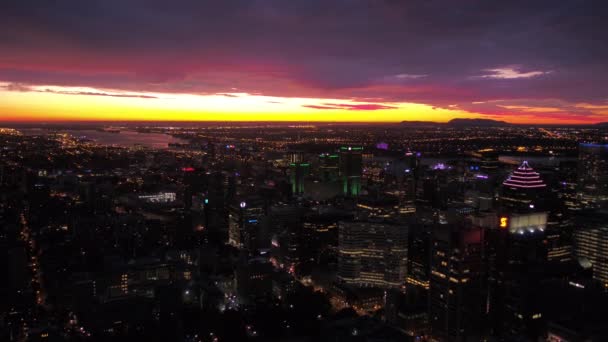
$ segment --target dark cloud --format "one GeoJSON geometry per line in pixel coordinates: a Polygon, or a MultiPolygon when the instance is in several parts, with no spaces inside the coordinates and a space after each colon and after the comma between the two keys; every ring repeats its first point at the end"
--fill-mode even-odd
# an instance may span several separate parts
{"type": "Polygon", "coordinates": [[[360,111],[370,111],[386,109],[395,109],[399,107],[380,104],[370,103],[341,104],[339,103],[324,103],[321,105],[303,105],[303,107],[317,109],[322,109],[333,110],[342,109],[360,111]]]}
{"type": "Polygon", "coordinates": [[[131,94],[113,93],[98,92],[84,91],[58,91],[50,89],[46,89],[39,92],[54,93],[68,95],[74,95],[97,96],[117,97],[122,98],[133,98],[152,99],[156,99],[159,97],[148,95],[131,94]]]}
{"type": "Polygon", "coordinates": [[[223,0],[189,0],[174,2],[156,0],[112,1],[45,1],[21,0],[0,2],[0,52],[0,81],[24,84],[86,86],[129,91],[181,92],[200,94],[237,92],[278,96],[341,98],[362,101],[406,101],[424,103],[444,108],[454,104],[465,106],[474,101],[545,99],[594,103],[608,98],[608,45],[604,42],[608,28],[608,4],[599,0],[525,1],[521,0],[503,1],[471,0],[454,1],[424,0],[223,0]],[[531,77],[478,77],[513,66],[531,77]]]}
{"type": "Polygon", "coordinates": [[[157,99],[159,97],[156,96],[140,94],[122,93],[103,92],[97,91],[74,91],[60,90],[45,88],[41,89],[33,87],[29,85],[18,84],[14,83],[9,83],[9,84],[1,86],[0,87],[9,91],[28,92],[52,93],[55,94],[72,95],[101,96],[127,98],[157,99]]]}

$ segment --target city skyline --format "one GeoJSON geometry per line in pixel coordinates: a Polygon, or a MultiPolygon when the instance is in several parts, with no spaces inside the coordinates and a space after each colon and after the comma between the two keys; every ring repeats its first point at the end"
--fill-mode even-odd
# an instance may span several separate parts
{"type": "Polygon", "coordinates": [[[605,63],[608,52],[601,42],[607,27],[602,18],[608,9],[598,1],[539,2],[533,5],[521,2],[498,4],[470,0],[465,4],[360,0],[348,2],[293,1],[288,4],[276,1],[231,1],[220,4],[202,1],[168,5],[155,1],[124,3],[113,2],[44,4],[8,2],[0,5],[0,18],[6,25],[0,36],[0,121],[278,121],[373,122],[428,121],[445,122],[455,118],[484,118],[523,124],[586,124],[608,121],[608,95],[604,89],[608,73],[605,63]]]}
{"type": "Polygon", "coordinates": [[[0,342],[84,342],[111,341],[184,342],[268,341],[335,342],[608,341],[608,59],[608,2],[597,0],[528,1],[446,0],[131,0],[47,1],[0,1],[0,235],[0,342]]]}

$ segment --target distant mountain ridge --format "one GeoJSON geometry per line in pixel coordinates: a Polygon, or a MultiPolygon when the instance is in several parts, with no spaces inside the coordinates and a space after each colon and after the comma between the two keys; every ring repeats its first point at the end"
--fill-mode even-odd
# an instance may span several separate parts
{"type": "Polygon", "coordinates": [[[512,126],[512,124],[503,121],[488,119],[476,119],[456,118],[451,120],[446,123],[435,122],[431,121],[402,121],[400,125],[411,127],[419,127],[438,126],[461,127],[503,127],[512,126]]]}
{"type": "Polygon", "coordinates": [[[445,123],[442,123],[430,121],[402,121],[400,124],[404,126],[417,127],[424,127],[441,125],[445,125],[445,123]]]}
{"type": "Polygon", "coordinates": [[[503,121],[488,119],[474,119],[456,118],[451,120],[447,124],[448,126],[459,127],[466,127],[464,126],[471,127],[469,126],[478,127],[501,127],[512,126],[512,124],[503,121]]]}

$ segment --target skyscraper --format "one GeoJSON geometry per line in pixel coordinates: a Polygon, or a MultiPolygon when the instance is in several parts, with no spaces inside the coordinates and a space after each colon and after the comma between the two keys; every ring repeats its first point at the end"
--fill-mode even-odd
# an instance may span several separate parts
{"type": "Polygon", "coordinates": [[[332,182],[338,180],[339,170],[339,155],[333,154],[324,153],[319,155],[319,171],[321,179],[325,182],[332,182]]]}
{"type": "Polygon", "coordinates": [[[485,314],[486,290],[486,270],[483,263],[484,257],[484,230],[479,227],[473,226],[461,220],[442,221],[433,231],[431,247],[431,275],[429,292],[430,296],[429,316],[432,339],[438,341],[467,341],[480,340],[484,333],[483,329],[484,325],[482,321],[485,314]]]}
{"type": "Polygon", "coordinates": [[[560,201],[553,193],[549,191],[547,186],[539,173],[534,170],[525,160],[517,169],[513,171],[507,179],[503,182],[499,199],[500,208],[501,212],[506,214],[519,213],[548,212],[546,228],[543,235],[546,241],[542,249],[546,254],[546,259],[550,261],[563,262],[570,260],[571,252],[571,229],[568,218],[560,201]]]}
{"type": "Polygon", "coordinates": [[[485,228],[486,243],[485,252],[488,264],[488,310],[492,323],[492,330],[495,335],[506,337],[511,336],[526,336],[533,339],[537,338],[541,327],[542,310],[539,300],[539,294],[542,289],[541,283],[545,269],[547,257],[545,242],[545,232],[547,224],[547,213],[540,211],[524,213],[511,212],[507,211],[495,216],[490,214],[473,218],[474,225],[485,228]]]}
{"type": "Polygon", "coordinates": [[[239,248],[254,252],[258,245],[256,240],[264,213],[264,208],[256,201],[251,199],[247,201],[243,200],[229,208],[229,244],[239,248]]]}
{"type": "Polygon", "coordinates": [[[578,178],[578,189],[583,207],[607,207],[608,199],[608,144],[579,144],[579,151],[578,178]]]}
{"type": "Polygon", "coordinates": [[[405,283],[407,260],[407,227],[379,221],[358,221],[354,222],[339,222],[339,235],[338,278],[343,282],[359,286],[392,287],[399,287],[405,283]]]}
{"type": "Polygon", "coordinates": [[[362,155],[363,147],[357,147],[349,146],[340,148],[340,176],[342,183],[343,195],[349,197],[354,197],[358,196],[361,190],[362,164],[362,155]]]}
{"type": "Polygon", "coordinates": [[[411,225],[408,234],[408,266],[406,282],[411,285],[417,286],[425,289],[429,289],[430,267],[430,251],[431,227],[421,224],[411,225]]]}
{"type": "Polygon", "coordinates": [[[301,162],[291,162],[290,165],[290,182],[292,190],[292,195],[300,195],[304,193],[304,181],[305,177],[309,174],[309,163],[301,162]]]}
{"type": "Polygon", "coordinates": [[[502,184],[502,193],[500,197],[500,205],[504,210],[521,212],[522,211],[533,211],[537,210],[540,203],[538,201],[546,187],[546,185],[538,173],[529,165],[527,161],[523,161],[523,163],[515,170],[511,174],[502,184]]]}
{"type": "Polygon", "coordinates": [[[593,273],[593,278],[600,282],[608,288],[608,213],[604,212],[585,212],[577,221],[574,235],[575,249],[575,253],[580,262],[591,262],[593,273]]]}

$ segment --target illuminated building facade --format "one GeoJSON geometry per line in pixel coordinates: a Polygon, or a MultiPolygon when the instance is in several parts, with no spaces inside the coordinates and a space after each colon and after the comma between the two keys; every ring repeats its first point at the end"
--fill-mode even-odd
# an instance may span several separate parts
{"type": "Polygon", "coordinates": [[[607,207],[608,199],[608,144],[579,144],[579,150],[578,173],[578,189],[583,207],[607,207]]]}
{"type": "Polygon", "coordinates": [[[572,250],[571,224],[562,201],[558,200],[554,193],[548,191],[547,186],[541,178],[540,174],[533,169],[525,160],[503,183],[500,199],[501,212],[512,213],[530,213],[543,211],[547,211],[548,215],[544,234],[546,241],[546,255],[547,261],[558,262],[567,262],[571,260],[572,250]]]}
{"type": "Polygon", "coordinates": [[[497,173],[499,169],[500,164],[499,159],[499,151],[492,149],[484,149],[473,152],[472,154],[476,161],[478,165],[475,166],[478,170],[487,175],[492,175],[497,173]]]}
{"type": "Polygon", "coordinates": [[[159,193],[153,194],[139,195],[138,197],[139,199],[148,203],[159,204],[171,203],[175,202],[177,197],[175,192],[161,192],[159,193]]]}
{"type": "Polygon", "coordinates": [[[541,197],[546,187],[546,185],[538,173],[525,160],[517,169],[513,171],[507,179],[502,183],[502,193],[500,197],[500,205],[504,210],[513,211],[534,211],[538,209],[539,203],[538,199],[541,197]]]}
{"type": "Polygon", "coordinates": [[[406,227],[378,221],[339,222],[338,263],[338,278],[345,283],[360,286],[384,287],[386,288],[403,286],[406,276],[408,235],[406,227]]]}
{"type": "Polygon", "coordinates": [[[302,162],[292,162],[289,167],[290,173],[290,181],[292,193],[294,195],[299,195],[303,194],[305,190],[304,187],[304,181],[306,176],[308,176],[310,168],[310,164],[302,162]]]}
{"type": "Polygon", "coordinates": [[[344,196],[349,197],[355,197],[359,195],[361,190],[361,179],[363,170],[362,163],[362,157],[363,147],[357,147],[349,146],[347,147],[341,147],[340,150],[339,162],[340,168],[340,176],[342,183],[342,191],[344,196]]]}
{"type": "Polygon", "coordinates": [[[432,340],[439,341],[467,341],[480,340],[484,333],[483,328],[483,318],[485,314],[486,292],[486,270],[484,264],[484,229],[456,220],[454,222],[444,221],[433,230],[431,245],[431,270],[429,295],[430,299],[429,316],[432,340]]]}
{"type": "Polygon", "coordinates": [[[320,176],[322,180],[326,182],[330,182],[337,181],[340,173],[339,168],[339,160],[340,156],[337,154],[333,154],[326,153],[319,155],[319,166],[320,176]]]}
{"type": "Polygon", "coordinates": [[[595,212],[587,212],[576,224],[577,228],[574,234],[575,253],[579,261],[590,261],[593,271],[593,278],[602,283],[608,289],[608,214],[604,212],[603,213],[595,212]]]}
{"type": "Polygon", "coordinates": [[[406,282],[409,284],[425,289],[429,289],[430,269],[430,260],[429,256],[430,250],[431,229],[423,225],[413,225],[409,231],[408,258],[408,268],[406,282]]]}
{"type": "Polygon", "coordinates": [[[257,201],[242,201],[229,208],[229,215],[228,219],[229,223],[229,228],[228,232],[229,238],[228,243],[235,247],[252,251],[256,248],[257,244],[256,238],[257,238],[264,212],[263,207],[255,202],[257,201]]]}
{"type": "Polygon", "coordinates": [[[498,215],[490,214],[473,218],[473,225],[485,228],[486,243],[485,247],[488,266],[488,292],[487,309],[492,323],[491,330],[493,334],[503,336],[527,336],[531,338],[536,338],[542,326],[542,312],[539,293],[542,289],[541,282],[546,266],[547,254],[545,242],[545,232],[547,225],[547,212],[539,212],[521,213],[509,212],[498,215]]]}

